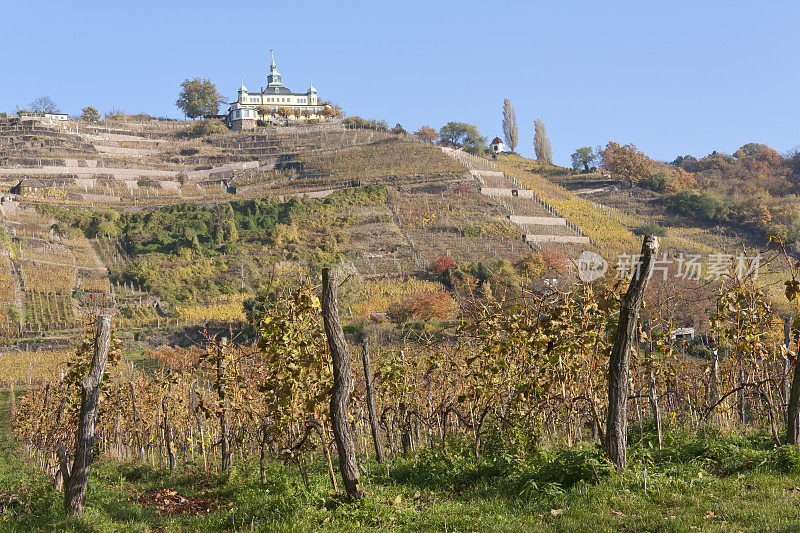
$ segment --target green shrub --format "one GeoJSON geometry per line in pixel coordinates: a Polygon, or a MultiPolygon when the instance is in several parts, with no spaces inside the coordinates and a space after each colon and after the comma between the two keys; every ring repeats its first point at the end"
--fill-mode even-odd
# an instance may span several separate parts
{"type": "Polygon", "coordinates": [[[364,330],[364,326],[360,324],[348,324],[343,327],[343,333],[350,335],[356,335],[358,336],[362,334],[364,330]]]}
{"type": "Polygon", "coordinates": [[[792,445],[784,445],[774,450],[766,464],[778,472],[786,474],[796,474],[800,473],[800,447],[792,445]]]}
{"type": "Polygon", "coordinates": [[[546,462],[533,472],[530,479],[540,486],[556,484],[563,489],[569,488],[580,482],[592,484],[599,482],[603,478],[610,476],[614,469],[610,463],[605,459],[603,452],[598,446],[582,446],[571,448],[563,449],[550,460],[546,462]]]}
{"type": "Polygon", "coordinates": [[[215,134],[223,133],[228,131],[228,129],[222,121],[217,119],[206,119],[189,126],[180,133],[181,136],[191,138],[203,137],[215,134]]]}
{"type": "Polygon", "coordinates": [[[21,315],[19,310],[15,304],[11,304],[8,309],[9,319],[15,324],[19,324],[21,317],[21,315]]]}
{"type": "Polygon", "coordinates": [[[663,237],[667,235],[667,230],[661,226],[655,223],[647,223],[633,229],[632,232],[636,235],[641,236],[648,235],[652,235],[658,237],[663,237]]]}
{"type": "Polygon", "coordinates": [[[659,172],[650,175],[643,179],[639,182],[639,186],[661,192],[666,191],[669,185],[674,183],[678,180],[674,176],[665,172],[659,172]]]}
{"type": "Polygon", "coordinates": [[[476,225],[468,225],[462,228],[461,228],[460,232],[462,237],[480,237],[483,233],[483,227],[476,225]]]}
{"type": "Polygon", "coordinates": [[[677,194],[665,198],[663,202],[666,207],[686,216],[714,223],[731,222],[736,218],[735,213],[735,207],[730,204],[729,201],[711,193],[706,191],[684,191],[677,194]]]}

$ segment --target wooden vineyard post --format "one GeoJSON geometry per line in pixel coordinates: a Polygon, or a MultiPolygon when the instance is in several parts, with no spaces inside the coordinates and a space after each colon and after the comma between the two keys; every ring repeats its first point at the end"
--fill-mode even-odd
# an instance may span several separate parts
{"type": "Polygon", "coordinates": [[[647,338],[645,350],[645,366],[647,375],[648,393],[648,399],[656,427],[659,446],[661,450],[663,445],[662,423],[660,411],[658,403],[658,399],[655,375],[652,366],[652,335],[649,322],[648,320],[647,331],[647,338]]]}
{"type": "Polygon", "coordinates": [[[784,420],[788,420],[788,407],[790,392],[790,386],[791,382],[790,377],[790,360],[788,353],[791,347],[791,324],[789,319],[784,319],[784,343],[787,353],[783,360],[783,369],[781,383],[781,388],[782,412],[784,420]]]}
{"type": "Polygon", "coordinates": [[[173,439],[174,435],[172,427],[169,420],[169,400],[173,394],[172,385],[170,384],[167,391],[164,395],[162,399],[163,431],[165,447],[169,463],[169,468],[170,472],[174,472],[176,465],[176,460],[173,439]]]}
{"type": "Polygon", "coordinates": [[[333,371],[333,387],[330,406],[330,415],[339,458],[342,476],[347,494],[352,498],[359,498],[361,494],[358,484],[360,475],[357,463],[353,439],[348,418],[348,405],[353,382],[350,362],[350,358],[339,317],[337,277],[329,268],[324,268],[322,274],[323,281],[322,296],[322,312],[327,341],[332,355],[333,371]]]}
{"type": "MultiPolygon", "coordinates": [[[[59,460],[59,464],[57,465],[57,469],[54,476],[53,485],[54,490],[58,492],[62,490],[63,484],[66,478],[64,474],[66,467],[66,459],[62,462],[60,458],[59,452],[63,450],[63,445],[59,439],[57,443],[57,457],[59,460]]],[[[56,427],[61,427],[62,422],[67,402],[67,398],[65,395],[61,400],[56,420],[56,427]]]]}
{"type": "Polygon", "coordinates": [[[227,359],[229,349],[227,338],[223,338],[218,348],[217,359],[217,369],[216,384],[219,400],[219,411],[218,415],[219,419],[221,439],[221,472],[225,475],[229,475],[232,464],[230,444],[230,409],[229,400],[227,392],[228,376],[227,359]]]}
{"type": "MultiPolygon", "coordinates": [[[[786,443],[796,445],[800,443],[800,365],[795,362],[788,398],[787,412],[786,416],[787,426],[786,443]]],[[[790,329],[789,334],[789,344],[791,341],[792,333],[797,333],[790,329]]]]}
{"type": "MultiPolygon", "coordinates": [[[[146,456],[145,451],[139,426],[138,414],[136,405],[135,390],[133,381],[129,382],[130,390],[132,410],[134,430],[135,437],[139,459],[142,462],[146,461],[146,456]]],[[[133,373],[132,378],[133,380],[133,373]]]]}
{"type": "Polygon", "coordinates": [[[634,269],[633,276],[627,292],[621,301],[617,336],[610,355],[608,374],[608,408],[604,447],[608,457],[616,466],[618,470],[623,470],[627,463],[627,448],[629,377],[630,352],[636,338],[637,321],[647,284],[652,274],[659,245],[658,238],[650,235],[644,237],[640,262],[634,269]]]}
{"type": "Polygon", "coordinates": [[[16,403],[14,387],[14,379],[12,378],[9,382],[9,406],[10,418],[13,420],[16,414],[16,403]]]}
{"type": "MultiPolygon", "coordinates": [[[[66,480],[65,486],[64,503],[66,514],[82,514],[84,509],[88,480],[94,453],[95,427],[98,409],[100,390],[110,348],[111,328],[111,317],[104,315],[97,317],[97,330],[94,349],[94,353],[89,372],[81,381],[82,395],[74,460],[72,468],[68,476],[64,476],[66,480]]],[[[59,451],[62,472],[66,473],[66,458],[62,447],[59,451]]]]}
{"type": "Polygon", "coordinates": [[[372,436],[376,454],[377,461],[382,464],[385,460],[385,456],[381,440],[377,417],[377,412],[373,382],[373,377],[370,358],[369,341],[365,336],[362,341],[362,348],[364,375],[367,399],[367,404],[372,436]]]}

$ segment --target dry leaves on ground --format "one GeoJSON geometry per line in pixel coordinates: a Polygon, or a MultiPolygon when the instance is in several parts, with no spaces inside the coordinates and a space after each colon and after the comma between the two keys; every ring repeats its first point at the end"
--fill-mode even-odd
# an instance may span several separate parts
{"type": "Polygon", "coordinates": [[[151,494],[144,494],[138,498],[139,503],[154,507],[163,513],[175,514],[179,513],[188,514],[199,514],[208,513],[218,509],[226,507],[229,508],[233,506],[233,502],[223,503],[217,498],[206,496],[183,496],[173,489],[166,488],[151,494]]]}

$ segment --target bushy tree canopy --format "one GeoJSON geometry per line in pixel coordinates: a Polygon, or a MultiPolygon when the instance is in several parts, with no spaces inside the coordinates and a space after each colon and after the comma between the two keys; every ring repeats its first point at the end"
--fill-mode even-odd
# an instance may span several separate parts
{"type": "Polygon", "coordinates": [[[615,176],[620,177],[628,181],[632,187],[632,185],[641,181],[648,177],[652,172],[653,163],[651,159],[643,153],[632,143],[623,145],[610,140],[605,149],[600,152],[603,167],[615,176]]]}
{"type": "Polygon", "coordinates": [[[216,115],[224,97],[217,90],[215,86],[210,80],[197,78],[191,80],[187,79],[181,85],[182,89],[176,104],[184,113],[188,117],[193,119],[199,117],[209,115],[216,115]]]}
{"type": "Polygon", "coordinates": [[[433,128],[427,125],[423,125],[416,131],[413,134],[415,137],[425,142],[433,143],[439,139],[439,133],[433,128]]]}
{"type": "Polygon", "coordinates": [[[463,147],[465,151],[476,154],[484,151],[487,140],[485,136],[481,135],[476,125],[462,122],[449,122],[441,128],[439,133],[441,141],[457,146],[463,147]]]}
{"type": "Polygon", "coordinates": [[[88,107],[82,108],[82,112],[80,118],[81,120],[89,122],[98,122],[100,119],[100,114],[98,110],[92,106],[86,106],[88,107]]]}
{"type": "Polygon", "coordinates": [[[590,172],[590,166],[594,163],[597,158],[597,156],[592,148],[587,146],[576,149],[575,152],[571,155],[572,161],[572,166],[573,170],[577,171],[590,172]]]}

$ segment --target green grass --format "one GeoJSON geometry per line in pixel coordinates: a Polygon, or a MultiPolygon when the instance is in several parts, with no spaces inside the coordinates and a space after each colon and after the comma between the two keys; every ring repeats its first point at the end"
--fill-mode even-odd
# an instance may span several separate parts
{"type": "Polygon", "coordinates": [[[618,475],[605,463],[597,446],[585,443],[570,449],[542,450],[522,458],[493,452],[489,442],[485,458],[478,462],[471,458],[469,442],[453,441],[447,453],[434,448],[407,458],[398,457],[387,466],[368,463],[369,475],[363,478],[366,496],[357,504],[332,496],[324,466],[316,462],[309,471],[310,488],[305,488],[298,470],[274,460],[268,466],[266,486],[258,483],[256,465],[251,465],[247,474],[236,469],[229,480],[186,471],[173,475],[162,469],[102,460],[93,466],[84,516],[64,518],[61,495],[52,491],[49,480],[35,470],[10,438],[7,410],[8,394],[2,393],[0,425],[0,493],[16,495],[21,504],[0,510],[0,531],[277,531],[354,531],[390,529],[397,531],[585,531],[589,526],[593,532],[612,531],[800,531],[800,452],[795,448],[772,449],[765,435],[722,435],[715,431],[668,433],[663,451],[650,447],[648,439],[631,447],[630,468],[618,475]],[[185,496],[202,495],[220,501],[220,509],[201,515],[167,515],[139,502],[139,496],[170,487],[185,496]],[[648,463],[647,491],[642,463],[648,463]]]}

